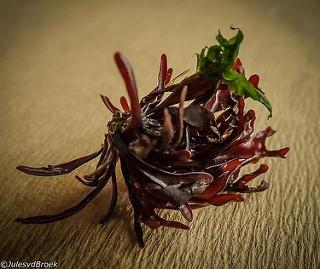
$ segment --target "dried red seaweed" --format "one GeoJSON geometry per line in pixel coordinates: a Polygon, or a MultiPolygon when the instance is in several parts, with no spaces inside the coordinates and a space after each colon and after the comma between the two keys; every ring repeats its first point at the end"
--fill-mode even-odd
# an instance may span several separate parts
{"type": "MultiPolygon", "coordinates": [[[[60,220],[75,214],[85,207],[106,185],[109,179],[112,178],[112,197],[108,211],[101,221],[103,223],[110,219],[115,208],[118,194],[115,170],[116,163],[119,159],[122,172],[134,213],[134,227],[140,248],[144,246],[141,222],[153,229],[163,226],[188,229],[184,223],[162,219],[156,211],[160,209],[175,209],[180,211],[185,219],[189,222],[193,220],[192,209],[212,205],[219,206],[232,201],[244,201],[242,193],[261,192],[269,186],[264,180],[256,187],[252,187],[247,184],[268,170],[268,165],[262,164],[256,171],[239,177],[240,168],[248,164],[257,162],[264,157],[285,157],[289,149],[267,150],[265,144],[266,138],[275,133],[270,127],[252,136],[256,114],[251,110],[245,113],[244,108],[246,95],[241,96],[234,91],[220,73],[214,73],[209,76],[198,72],[184,79],[180,82],[169,85],[173,69],[167,67],[167,58],[165,54],[161,55],[158,85],[139,102],[137,88],[133,72],[128,62],[122,54],[117,52],[114,57],[125,84],[130,102],[130,107],[125,97],[121,96],[120,101],[123,111],[113,105],[107,97],[101,95],[103,102],[113,114],[113,118],[108,124],[108,132],[105,136],[103,147],[95,153],[66,163],[37,168],[19,165],[17,169],[25,173],[38,176],[53,176],[69,173],[86,162],[100,156],[95,170],[82,178],[76,176],[77,180],[94,189],[77,205],[58,214],[15,219],[23,223],[46,223],[60,220]],[[192,101],[190,105],[184,106],[184,100],[192,101]],[[170,92],[169,96],[163,100],[164,92],[170,92]],[[220,116],[215,117],[218,111],[220,116]]],[[[244,68],[238,58],[232,65],[233,71],[244,75],[244,68]]],[[[248,80],[261,94],[263,93],[258,87],[259,75],[252,75],[248,80]]]]}

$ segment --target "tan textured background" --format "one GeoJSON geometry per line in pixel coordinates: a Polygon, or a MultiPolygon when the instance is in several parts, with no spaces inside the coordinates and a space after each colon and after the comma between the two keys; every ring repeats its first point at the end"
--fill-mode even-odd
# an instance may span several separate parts
{"type": "MultiPolygon", "coordinates": [[[[0,170],[1,188],[0,259],[23,260],[27,261],[40,260],[58,261],[59,268],[320,268],[319,215],[320,211],[319,184],[320,137],[319,112],[319,41],[319,5],[316,0],[274,3],[251,1],[148,1],[143,2],[105,1],[0,1],[0,145],[1,155],[0,170]],[[74,180],[75,173],[57,178],[37,178],[19,173],[14,169],[17,164],[42,165],[64,161],[89,153],[97,149],[102,141],[106,122],[111,118],[99,98],[99,92],[108,95],[116,103],[125,90],[112,58],[114,51],[121,50],[130,60],[134,68],[141,96],[156,83],[160,54],[165,51],[176,74],[195,64],[194,54],[206,44],[210,44],[218,29],[230,34],[228,27],[231,23],[240,26],[246,35],[241,51],[241,57],[248,73],[257,72],[263,77],[261,84],[274,106],[274,117],[267,122],[267,113],[260,105],[249,103],[258,113],[257,131],[269,125],[278,131],[269,141],[270,148],[290,146],[288,160],[268,159],[271,169],[265,177],[270,183],[270,189],[262,194],[248,196],[245,203],[201,209],[195,212],[195,219],[189,232],[163,228],[153,232],[145,228],[146,247],[142,251],[137,247],[131,226],[131,210],[120,173],[119,178],[121,193],[115,217],[105,226],[97,224],[106,209],[110,193],[110,186],[94,200],[83,212],[65,221],[46,225],[24,225],[13,222],[15,217],[57,212],[76,203],[88,192],[87,188],[74,180]]],[[[79,174],[93,168],[91,164],[79,170],[79,174]]],[[[179,219],[178,214],[172,213],[170,217],[179,219]]]]}

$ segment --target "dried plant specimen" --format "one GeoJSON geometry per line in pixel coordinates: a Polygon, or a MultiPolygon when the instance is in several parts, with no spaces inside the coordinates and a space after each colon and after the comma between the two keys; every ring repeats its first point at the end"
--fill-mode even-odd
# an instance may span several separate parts
{"type": "Polygon", "coordinates": [[[99,156],[95,171],[82,177],[76,176],[77,180],[93,189],[79,204],[56,215],[46,215],[15,219],[23,223],[48,223],[69,217],[79,212],[104,188],[110,179],[112,183],[112,196],[109,208],[101,223],[105,222],[111,217],[116,205],[118,193],[115,171],[116,162],[120,161],[122,172],[134,213],[134,228],[140,248],[144,246],[141,222],[153,229],[163,226],[188,229],[186,224],[161,218],[158,213],[158,209],[170,209],[179,210],[187,221],[191,222],[193,218],[192,209],[210,205],[219,206],[231,201],[244,201],[242,193],[260,192],[267,189],[268,185],[263,179],[256,187],[249,186],[249,182],[269,169],[265,163],[250,174],[239,176],[241,168],[248,164],[256,163],[263,157],[285,157],[289,149],[268,150],[265,145],[266,138],[275,133],[270,127],[253,135],[255,112],[252,110],[244,111],[245,101],[248,97],[260,102],[268,109],[270,117],[272,113],[271,104],[259,87],[259,76],[255,74],[247,79],[242,65],[237,56],[244,34],[237,28],[237,34],[228,40],[219,33],[216,38],[219,44],[203,49],[197,56],[197,72],[177,82],[184,73],[171,80],[173,70],[167,66],[167,58],[165,54],[161,55],[158,85],[147,95],[139,101],[137,88],[132,69],[124,56],[118,52],[113,57],[124,80],[130,103],[122,96],[120,100],[122,110],[112,104],[108,97],[101,95],[103,102],[113,115],[101,149],[87,156],[65,163],[37,168],[19,165],[17,169],[25,173],[37,176],[53,176],[66,174],[99,156]]]}

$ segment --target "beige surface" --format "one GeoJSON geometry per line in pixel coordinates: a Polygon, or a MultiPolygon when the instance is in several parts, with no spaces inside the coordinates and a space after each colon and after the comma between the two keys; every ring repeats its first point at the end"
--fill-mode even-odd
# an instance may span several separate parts
{"type": "MultiPolygon", "coordinates": [[[[1,190],[0,259],[23,260],[27,261],[40,260],[58,261],[59,268],[320,268],[319,214],[320,210],[319,174],[319,111],[319,7],[316,2],[304,1],[300,4],[289,1],[276,4],[258,3],[254,1],[180,1],[129,2],[116,1],[0,1],[0,110],[1,190]],[[109,116],[99,98],[99,92],[108,95],[116,103],[125,90],[112,58],[114,51],[121,50],[130,60],[134,68],[141,96],[155,84],[158,68],[159,56],[163,51],[168,54],[169,62],[177,74],[195,63],[194,53],[200,50],[203,45],[212,43],[213,36],[219,28],[229,35],[228,27],[230,23],[240,26],[246,35],[241,51],[241,57],[248,73],[257,72],[262,76],[261,85],[268,95],[274,107],[274,117],[267,122],[267,112],[259,105],[250,103],[258,112],[257,130],[270,125],[279,132],[269,141],[270,149],[290,145],[288,160],[268,159],[271,169],[265,177],[270,183],[270,189],[262,194],[248,196],[245,203],[201,209],[195,212],[195,219],[189,232],[164,228],[153,232],[145,228],[145,249],[138,249],[131,227],[132,214],[123,182],[119,174],[121,193],[115,217],[105,226],[97,224],[105,212],[110,194],[110,185],[83,212],[67,220],[47,225],[24,225],[13,222],[14,217],[56,212],[77,203],[89,190],[73,179],[75,173],[57,178],[37,178],[19,173],[14,169],[17,164],[42,165],[64,161],[92,152],[100,146],[109,116]]],[[[91,164],[79,170],[79,174],[93,168],[91,164]]],[[[170,217],[180,219],[178,215],[170,213],[170,217]]]]}

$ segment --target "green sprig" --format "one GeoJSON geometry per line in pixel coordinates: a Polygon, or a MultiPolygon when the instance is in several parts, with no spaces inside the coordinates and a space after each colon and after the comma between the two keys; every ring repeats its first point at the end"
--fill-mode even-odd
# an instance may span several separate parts
{"type": "Polygon", "coordinates": [[[205,76],[211,76],[220,75],[235,93],[241,96],[249,97],[263,104],[268,109],[269,113],[268,118],[272,116],[272,107],[268,99],[262,92],[255,88],[251,82],[247,80],[245,76],[233,70],[232,67],[238,56],[240,45],[244,37],[242,31],[238,28],[231,27],[232,30],[237,30],[237,34],[230,39],[226,39],[219,30],[216,40],[218,41],[218,45],[207,47],[201,50],[200,54],[197,54],[197,71],[205,76]]]}

